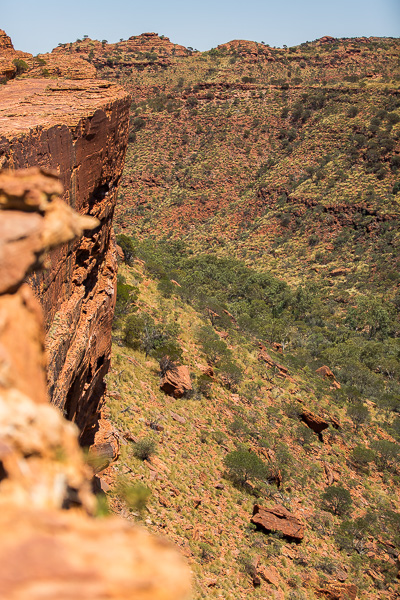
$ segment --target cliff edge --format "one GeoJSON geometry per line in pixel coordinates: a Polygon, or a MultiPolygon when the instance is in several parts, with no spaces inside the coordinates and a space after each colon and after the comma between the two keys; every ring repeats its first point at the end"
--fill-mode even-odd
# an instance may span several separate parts
{"type": "Polygon", "coordinates": [[[115,298],[116,272],[117,268],[112,230],[112,221],[127,143],[130,97],[120,86],[96,80],[71,81],[67,80],[29,79],[11,81],[0,88],[0,167],[14,170],[35,165],[52,170],[59,175],[64,189],[63,200],[81,215],[89,215],[98,219],[99,224],[91,234],[52,251],[47,261],[47,271],[30,276],[29,283],[43,307],[48,359],[48,388],[51,402],[61,409],[66,417],[77,424],[81,432],[81,440],[90,445],[96,423],[104,386],[103,379],[109,367],[111,342],[111,327],[115,298]]]}

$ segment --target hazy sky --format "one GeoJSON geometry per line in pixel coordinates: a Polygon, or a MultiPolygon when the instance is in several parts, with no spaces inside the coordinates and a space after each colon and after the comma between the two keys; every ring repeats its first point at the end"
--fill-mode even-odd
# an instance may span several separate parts
{"type": "Polygon", "coordinates": [[[111,42],[144,32],[153,31],[170,37],[171,41],[202,50],[206,50],[233,39],[246,39],[265,42],[273,46],[293,45],[328,35],[336,37],[373,36],[400,37],[400,0],[203,0],[195,2],[179,0],[65,0],[61,2],[48,0],[0,0],[0,27],[10,35],[16,49],[36,53],[49,51],[60,42],[74,41],[86,34],[90,37],[111,42]]]}

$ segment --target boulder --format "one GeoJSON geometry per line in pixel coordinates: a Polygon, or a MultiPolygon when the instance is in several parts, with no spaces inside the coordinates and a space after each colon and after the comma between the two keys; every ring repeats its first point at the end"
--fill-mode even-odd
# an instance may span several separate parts
{"type": "Polygon", "coordinates": [[[281,505],[276,505],[270,508],[255,505],[253,509],[253,515],[251,519],[251,522],[267,532],[279,532],[287,538],[292,541],[300,542],[304,536],[304,527],[300,520],[281,505]]]}
{"type": "Polygon", "coordinates": [[[328,428],[330,424],[326,420],[319,416],[307,410],[303,410],[301,414],[301,418],[304,423],[317,434],[320,435],[322,431],[328,428]]]}
{"type": "Polygon", "coordinates": [[[192,390],[192,387],[189,370],[187,366],[179,366],[167,371],[162,378],[160,385],[160,389],[168,395],[174,396],[176,398],[182,397],[188,391],[192,390]]]}

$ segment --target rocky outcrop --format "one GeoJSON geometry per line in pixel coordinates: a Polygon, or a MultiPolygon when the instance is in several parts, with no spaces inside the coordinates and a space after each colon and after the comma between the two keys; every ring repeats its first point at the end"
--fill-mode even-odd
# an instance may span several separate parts
{"type": "Polygon", "coordinates": [[[6,80],[12,79],[18,75],[31,78],[36,77],[42,78],[44,77],[76,79],[96,78],[96,70],[89,62],[78,56],[74,55],[70,55],[66,56],[52,53],[38,55],[34,57],[31,54],[15,50],[9,36],[2,30],[0,30],[0,82],[6,80]]]}
{"type": "Polygon", "coordinates": [[[253,515],[250,522],[252,523],[269,533],[272,532],[278,532],[290,540],[300,542],[304,536],[304,527],[297,517],[296,517],[281,505],[276,505],[270,508],[255,505],[253,509],[253,515]]]}
{"type": "Polygon", "coordinates": [[[234,40],[217,46],[217,50],[228,54],[232,54],[236,56],[239,56],[247,62],[256,62],[261,59],[270,61],[274,60],[272,52],[268,46],[253,41],[245,40],[234,40]]]}
{"type": "Polygon", "coordinates": [[[329,427],[328,421],[322,417],[315,414],[310,411],[305,409],[301,414],[301,420],[312,430],[320,436],[322,432],[329,427]]]}
{"type": "Polygon", "coordinates": [[[53,81],[38,79],[13,81],[0,88],[0,166],[12,169],[33,165],[56,171],[59,175],[64,188],[63,199],[80,214],[96,217],[100,224],[93,233],[52,252],[47,261],[48,271],[30,277],[29,283],[40,301],[44,311],[47,350],[49,358],[48,385],[51,400],[71,420],[77,423],[82,432],[82,441],[88,445],[93,442],[93,432],[98,416],[99,404],[104,388],[103,379],[110,362],[111,326],[115,298],[116,262],[112,230],[112,220],[119,182],[123,167],[128,131],[129,95],[117,86],[103,81],[53,81]]]}
{"type": "Polygon", "coordinates": [[[265,363],[268,367],[273,368],[278,377],[284,378],[287,377],[289,372],[287,368],[273,360],[267,351],[266,347],[260,341],[259,345],[260,351],[259,349],[258,360],[259,360],[265,363]]]}
{"type": "Polygon", "coordinates": [[[114,71],[126,68],[141,70],[145,68],[153,69],[158,67],[165,68],[171,65],[173,57],[186,57],[191,55],[192,51],[181,45],[172,43],[169,38],[150,31],[113,44],[106,41],[93,40],[87,37],[70,44],[61,44],[50,53],[56,57],[63,56],[66,61],[75,57],[81,57],[88,61],[88,65],[100,71],[105,68],[110,68],[114,71]]]}
{"type": "Polygon", "coordinates": [[[189,370],[187,366],[177,366],[171,369],[170,369],[164,374],[160,383],[160,389],[167,394],[175,397],[176,398],[182,397],[185,393],[192,390],[192,387],[189,370]]]}
{"type": "Polygon", "coordinates": [[[15,50],[10,37],[4,31],[0,29],[0,83],[14,78],[18,71],[16,61],[20,60],[24,60],[28,58],[32,58],[32,55],[30,54],[15,50]]]}
{"type": "Polygon", "coordinates": [[[84,600],[182,600],[189,596],[189,573],[178,553],[161,540],[153,538],[143,531],[115,518],[96,520],[89,516],[95,509],[95,500],[90,489],[91,471],[84,461],[78,442],[78,431],[75,425],[65,420],[59,410],[47,402],[43,321],[39,304],[30,287],[22,282],[22,271],[9,262],[18,251],[25,272],[45,262],[44,255],[51,247],[81,234],[83,229],[97,226],[97,220],[78,215],[60,201],[58,195],[62,188],[54,177],[37,170],[16,174],[14,183],[10,175],[0,175],[0,282],[7,281],[0,294],[0,533],[2,541],[0,551],[0,598],[16,600],[54,598],[84,600]]]}

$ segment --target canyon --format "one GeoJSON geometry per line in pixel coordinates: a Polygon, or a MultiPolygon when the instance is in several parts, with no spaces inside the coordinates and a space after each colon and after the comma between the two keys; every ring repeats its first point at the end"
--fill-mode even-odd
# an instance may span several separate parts
{"type": "Polygon", "coordinates": [[[142,519],[147,529],[175,543],[190,564],[196,598],[355,599],[391,600],[397,592],[399,507],[397,495],[399,454],[398,231],[400,124],[398,92],[398,40],[375,38],[334,39],[329,36],[291,48],[272,48],[263,43],[234,40],[202,54],[149,32],[113,44],[85,37],[37,57],[15,50],[8,35],[0,33],[0,99],[0,254],[0,502],[4,510],[0,526],[4,542],[0,596],[41,598],[43,583],[59,598],[186,598],[190,593],[189,569],[171,546],[130,525],[142,519]],[[244,458],[263,471],[236,478],[233,459],[244,458]],[[38,543],[46,557],[66,555],[62,568],[50,559],[34,561],[38,543]],[[111,512],[123,518],[94,519],[106,497],[111,512]],[[27,562],[26,576],[19,575],[21,556],[27,562]],[[85,460],[78,445],[91,448],[85,460]],[[19,522],[14,534],[8,522],[19,522]]]}

